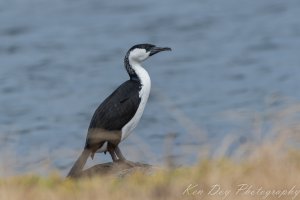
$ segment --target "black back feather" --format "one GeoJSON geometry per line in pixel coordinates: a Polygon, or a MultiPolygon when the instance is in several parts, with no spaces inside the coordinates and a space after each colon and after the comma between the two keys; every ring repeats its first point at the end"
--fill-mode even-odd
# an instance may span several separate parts
{"type": "Polygon", "coordinates": [[[132,119],[138,108],[139,104],[141,100],[139,96],[139,92],[141,88],[141,85],[138,81],[128,80],[118,87],[111,95],[106,98],[103,102],[96,110],[91,120],[90,124],[89,129],[99,128],[113,131],[114,130],[120,130],[132,119]]]}

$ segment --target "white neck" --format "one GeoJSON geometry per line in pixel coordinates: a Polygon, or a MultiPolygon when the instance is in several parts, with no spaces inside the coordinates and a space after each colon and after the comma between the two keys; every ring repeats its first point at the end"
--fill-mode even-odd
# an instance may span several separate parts
{"type": "Polygon", "coordinates": [[[140,63],[134,62],[129,61],[131,67],[135,72],[140,81],[141,85],[141,89],[139,92],[139,96],[141,99],[141,101],[135,115],[134,116],[122,129],[122,136],[121,140],[124,140],[133,130],[137,125],[142,115],[149,96],[151,87],[151,81],[148,72],[142,67],[140,63]]]}
{"type": "Polygon", "coordinates": [[[150,92],[151,86],[151,80],[149,75],[147,71],[142,67],[141,63],[131,59],[129,59],[129,63],[131,66],[133,70],[134,70],[140,81],[141,82],[142,88],[140,92],[140,97],[142,97],[143,93],[145,96],[147,100],[150,92]]]}

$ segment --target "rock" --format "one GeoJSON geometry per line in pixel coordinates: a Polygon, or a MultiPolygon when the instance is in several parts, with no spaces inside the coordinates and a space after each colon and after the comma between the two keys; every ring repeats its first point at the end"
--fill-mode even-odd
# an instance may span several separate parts
{"type": "Polygon", "coordinates": [[[70,178],[74,178],[91,177],[101,175],[101,176],[106,175],[113,175],[121,178],[133,173],[134,172],[140,171],[147,174],[152,174],[155,169],[152,165],[136,162],[137,163],[129,161],[125,163],[123,162],[117,162],[113,163],[111,162],[107,163],[99,164],[87,169],[77,173],[76,175],[72,175],[70,178]]]}

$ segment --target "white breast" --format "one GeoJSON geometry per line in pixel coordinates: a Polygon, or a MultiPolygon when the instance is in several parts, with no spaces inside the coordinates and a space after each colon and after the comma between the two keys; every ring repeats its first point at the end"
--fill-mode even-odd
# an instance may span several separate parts
{"type": "Polygon", "coordinates": [[[131,120],[122,128],[122,134],[121,141],[125,139],[133,130],[137,125],[142,115],[149,96],[150,91],[151,87],[151,81],[148,73],[140,64],[136,63],[131,67],[135,70],[135,71],[138,77],[140,78],[141,82],[141,89],[139,93],[139,97],[141,98],[141,101],[137,110],[135,114],[131,120]]]}

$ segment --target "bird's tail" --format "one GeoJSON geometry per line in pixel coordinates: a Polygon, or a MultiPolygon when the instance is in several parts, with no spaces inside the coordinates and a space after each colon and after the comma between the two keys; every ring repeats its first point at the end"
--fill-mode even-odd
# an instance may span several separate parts
{"type": "Polygon", "coordinates": [[[84,149],[82,153],[76,161],[68,174],[67,177],[72,177],[76,176],[79,172],[81,172],[88,158],[91,153],[91,151],[87,149],[84,149]]]}

